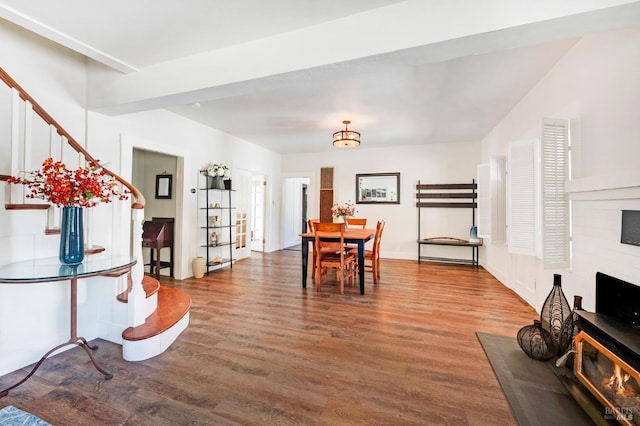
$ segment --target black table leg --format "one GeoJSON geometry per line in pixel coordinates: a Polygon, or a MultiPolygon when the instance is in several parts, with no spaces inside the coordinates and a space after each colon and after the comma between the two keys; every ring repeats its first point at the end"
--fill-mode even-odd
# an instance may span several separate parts
{"type": "Polygon", "coordinates": [[[309,241],[304,238],[302,240],[302,288],[306,288],[307,273],[308,263],[308,242],[309,241]]]}
{"type": "Polygon", "coordinates": [[[364,262],[364,240],[358,240],[358,265],[359,269],[360,289],[360,293],[363,294],[365,293],[364,280],[365,282],[364,275],[365,271],[364,262]]]}

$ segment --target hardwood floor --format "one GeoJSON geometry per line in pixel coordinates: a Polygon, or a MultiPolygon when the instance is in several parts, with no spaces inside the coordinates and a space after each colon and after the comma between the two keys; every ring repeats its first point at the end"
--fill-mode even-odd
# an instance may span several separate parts
{"type": "MultiPolygon", "coordinates": [[[[55,425],[336,425],[367,424],[392,425],[515,425],[515,420],[474,332],[478,331],[511,336],[537,316],[535,311],[485,271],[466,265],[422,264],[412,261],[381,259],[381,282],[374,287],[370,271],[366,276],[366,294],[361,296],[357,285],[345,287],[345,294],[340,296],[338,283],[329,279],[318,294],[310,277],[306,291],[301,288],[300,252],[286,250],[270,254],[254,253],[251,257],[203,278],[178,281],[162,278],[162,283],[188,291],[193,301],[190,326],[164,354],[143,362],[122,361],[120,345],[98,340],[97,360],[115,376],[107,381],[94,369],[84,351],[76,348],[48,359],[33,378],[0,400],[0,407],[12,405],[32,413],[55,425]]],[[[25,369],[0,377],[0,388],[12,384],[29,371],[25,369]]]]}

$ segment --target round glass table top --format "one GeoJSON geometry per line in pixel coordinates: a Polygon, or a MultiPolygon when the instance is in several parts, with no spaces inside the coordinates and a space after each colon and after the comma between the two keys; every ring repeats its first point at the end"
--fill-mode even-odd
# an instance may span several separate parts
{"type": "Polygon", "coordinates": [[[0,266],[0,282],[5,283],[33,283],[47,281],[55,281],[99,275],[129,268],[136,263],[136,258],[129,255],[117,255],[100,254],[86,256],[84,260],[81,264],[71,266],[62,264],[57,257],[34,259],[16,262],[0,266]]]}

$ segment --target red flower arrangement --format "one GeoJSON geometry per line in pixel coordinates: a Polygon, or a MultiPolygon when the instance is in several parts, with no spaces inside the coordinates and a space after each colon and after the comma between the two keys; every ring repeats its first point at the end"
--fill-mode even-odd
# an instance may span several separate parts
{"type": "Polygon", "coordinates": [[[43,199],[61,207],[93,207],[100,203],[108,203],[115,199],[124,200],[128,198],[129,190],[120,190],[119,183],[96,162],[89,162],[86,167],[70,170],[61,162],[48,158],[42,164],[42,169],[24,173],[28,176],[22,178],[13,176],[8,179],[8,183],[25,185],[32,191],[25,197],[43,199]]]}

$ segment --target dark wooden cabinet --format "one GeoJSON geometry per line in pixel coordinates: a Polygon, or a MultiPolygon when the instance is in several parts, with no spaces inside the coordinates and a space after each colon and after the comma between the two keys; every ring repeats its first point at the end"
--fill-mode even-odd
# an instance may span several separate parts
{"type": "Polygon", "coordinates": [[[143,266],[149,266],[149,273],[159,280],[160,276],[160,270],[166,268],[170,268],[170,277],[174,277],[174,218],[167,218],[153,217],[151,221],[145,221],[143,224],[142,247],[150,249],[150,262],[143,266]],[[161,260],[161,249],[169,248],[169,260],[165,261],[161,260]]]}

